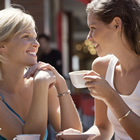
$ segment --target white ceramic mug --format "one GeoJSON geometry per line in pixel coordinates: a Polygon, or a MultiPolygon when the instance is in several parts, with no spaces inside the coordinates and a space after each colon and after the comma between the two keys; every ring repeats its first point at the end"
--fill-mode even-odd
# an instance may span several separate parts
{"type": "Polygon", "coordinates": [[[74,87],[79,88],[86,88],[85,83],[86,82],[83,78],[86,73],[90,72],[90,70],[80,70],[78,71],[74,71],[69,73],[71,81],[74,87]]]}
{"type": "Polygon", "coordinates": [[[12,140],[40,140],[40,134],[23,134],[19,135],[15,135],[17,136],[12,140]]]}

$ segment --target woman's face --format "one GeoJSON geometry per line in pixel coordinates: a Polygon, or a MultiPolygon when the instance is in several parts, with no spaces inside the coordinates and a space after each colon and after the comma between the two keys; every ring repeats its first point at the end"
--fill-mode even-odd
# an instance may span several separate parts
{"type": "Polygon", "coordinates": [[[103,21],[98,20],[95,14],[92,13],[94,12],[90,12],[89,14],[88,12],[87,22],[90,29],[89,33],[87,37],[87,39],[91,41],[95,47],[95,48],[97,52],[98,56],[102,56],[106,55],[110,53],[112,53],[113,47],[112,47],[115,40],[114,28],[113,28],[111,24],[107,25],[102,22],[103,21]]]}
{"type": "Polygon", "coordinates": [[[19,65],[31,66],[37,63],[37,56],[36,54],[38,50],[39,44],[36,39],[37,36],[36,33],[35,29],[27,29],[29,30],[25,30],[16,35],[13,36],[8,42],[4,44],[5,53],[6,57],[10,63],[19,63],[19,65]]]}

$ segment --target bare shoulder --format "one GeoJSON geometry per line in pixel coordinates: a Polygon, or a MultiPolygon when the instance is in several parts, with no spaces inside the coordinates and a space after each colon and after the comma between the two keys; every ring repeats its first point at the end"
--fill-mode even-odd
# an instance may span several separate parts
{"type": "Polygon", "coordinates": [[[101,75],[101,76],[105,77],[107,68],[111,58],[114,56],[110,54],[102,57],[100,57],[96,58],[92,63],[92,69],[101,75]]]}

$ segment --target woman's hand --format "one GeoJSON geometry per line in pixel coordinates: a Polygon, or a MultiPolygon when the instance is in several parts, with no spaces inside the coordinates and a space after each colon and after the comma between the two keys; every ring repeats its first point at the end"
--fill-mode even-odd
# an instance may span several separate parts
{"type": "Polygon", "coordinates": [[[51,70],[54,74],[56,77],[56,81],[55,85],[57,86],[61,85],[62,86],[65,82],[65,78],[64,80],[63,76],[60,75],[54,67],[47,63],[43,63],[38,69],[39,70],[44,70],[42,71],[46,70],[44,71],[49,70],[51,70]]]}
{"type": "Polygon", "coordinates": [[[84,80],[85,80],[87,81],[85,85],[87,86],[90,92],[91,96],[92,96],[98,99],[106,101],[104,100],[107,100],[110,96],[112,94],[110,94],[113,90],[112,88],[104,78],[99,75],[99,74],[92,70],[92,71],[87,74],[84,76],[84,80]]]}
{"type": "Polygon", "coordinates": [[[61,89],[63,85],[64,87],[64,84],[66,88],[66,82],[64,78],[60,75],[54,67],[47,63],[42,62],[38,62],[37,64],[33,66],[28,70],[24,76],[24,78],[30,79],[28,78],[32,77],[37,76],[35,75],[39,72],[37,71],[44,71],[49,72],[47,71],[52,71],[55,76],[56,79],[54,83],[53,84],[50,85],[52,86],[54,84],[56,84],[55,85],[57,89],[61,89]]]}
{"type": "Polygon", "coordinates": [[[37,63],[37,64],[33,66],[28,70],[27,71],[24,76],[24,78],[30,79],[28,78],[33,77],[34,81],[37,81],[42,82],[40,81],[44,82],[48,82],[47,83],[49,86],[49,88],[54,85],[56,81],[56,77],[51,70],[46,69],[46,70],[39,69],[43,64],[44,66],[44,62],[41,62],[37,63]]]}

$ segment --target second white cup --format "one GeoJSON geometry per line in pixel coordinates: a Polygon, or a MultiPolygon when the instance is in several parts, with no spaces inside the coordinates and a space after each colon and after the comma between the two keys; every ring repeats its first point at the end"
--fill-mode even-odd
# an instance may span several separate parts
{"type": "Polygon", "coordinates": [[[23,134],[19,135],[15,135],[17,136],[12,140],[40,140],[40,134],[23,134]]]}

